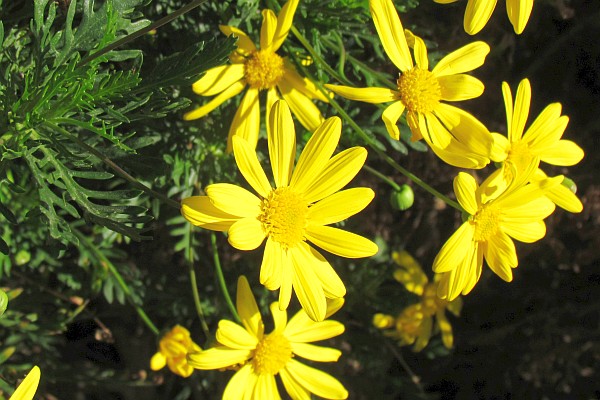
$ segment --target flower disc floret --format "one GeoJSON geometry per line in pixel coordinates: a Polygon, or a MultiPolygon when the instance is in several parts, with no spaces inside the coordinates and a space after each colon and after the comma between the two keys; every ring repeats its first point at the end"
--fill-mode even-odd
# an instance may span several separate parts
{"type": "Polygon", "coordinates": [[[398,89],[402,103],[411,111],[421,113],[427,113],[432,112],[439,103],[442,94],[438,80],[431,71],[426,70],[415,67],[401,74],[397,82],[398,89]]]}
{"type": "Polygon", "coordinates": [[[270,192],[267,198],[263,199],[261,209],[261,213],[258,218],[262,225],[267,236],[280,243],[287,248],[292,247],[301,242],[304,238],[304,234],[307,221],[308,205],[301,195],[296,193],[288,187],[281,187],[270,192]]]}
{"type": "Polygon", "coordinates": [[[472,219],[472,220],[475,225],[474,240],[480,242],[484,242],[488,240],[498,232],[500,221],[500,211],[492,205],[483,205],[481,209],[476,214],[472,219]]]}
{"type": "Polygon", "coordinates": [[[259,50],[252,53],[246,60],[244,64],[244,76],[246,81],[250,87],[261,90],[274,88],[285,73],[284,62],[282,57],[270,50],[259,50]]]}
{"type": "Polygon", "coordinates": [[[286,337],[279,333],[275,332],[264,337],[257,345],[252,362],[254,370],[257,374],[266,374],[275,375],[286,366],[288,362],[292,357],[292,350],[290,342],[286,337]]]}

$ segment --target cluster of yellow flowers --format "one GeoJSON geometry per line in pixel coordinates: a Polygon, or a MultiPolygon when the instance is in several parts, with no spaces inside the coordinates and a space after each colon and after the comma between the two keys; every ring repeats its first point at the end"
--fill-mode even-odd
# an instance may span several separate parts
{"type": "MultiPolygon", "coordinates": [[[[494,273],[509,282],[518,261],[513,240],[530,243],[545,236],[544,219],[554,211],[556,205],[574,213],[582,210],[581,201],[562,183],[564,176],[548,177],[539,168],[540,161],[559,166],[574,165],[582,159],[584,151],[573,142],[561,139],[568,121],[558,103],[548,105],[525,131],[532,91],[526,78],[520,83],[514,102],[508,83],[502,85],[507,118],[508,136],[492,133],[470,113],[447,103],[476,98],[484,92],[484,83],[467,73],[482,66],[491,48],[482,41],[473,42],[443,57],[431,71],[425,41],[403,27],[392,0],[369,0],[370,11],[385,52],[399,71],[395,89],[325,85],[332,93],[298,74],[290,62],[277,53],[288,35],[299,0],[288,0],[278,14],[264,9],[259,47],[239,28],[221,25],[221,32],[238,37],[238,48],[230,57],[231,64],[213,68],[192,86],[197,94],[215,98],[184,116],[185,120],[199,119],[247,88],[231,124],[227,144],[242,175],[254,192],[230,183],[215,183],[204,188],[205,195],[183,199],[181,212],[189,222],[204,229],[226,232],[230,244],[238,250],[255,250],[265,242],[259,280],[268,290],[279,290],[279,299],[270,306],[275,330],[265,335],[262,319],[248,281],[243,276],[238,279],[237,308],[242,325],[226,320],[220,321],[216,335],[217,346],[202,351],[191,339],[188,331],[179,325],[161,339],[159,352],[151,359],[152,370],[168,366],[174,373],[186,377],[195,369],[237,369],[225,390],[223,399],[280,398],[275,376],[279,375],[286,391],[294,399],[309,399],[311,393],[324,398],[345,399],[349,394],[334,377],[296,361],[296,356],[315,361],[336,362],[341,351],[309,344],[341,335],[345,328],[340,322],[325,320],[342,306],[346,288],[337,273],[316,247],[345,258],[370,257],[378,252],[377,244],[363,237],[332,226],[363,210],[375,196],[372,189],[361,187],[342,190],[362,168],[367,156],[366,148],[354,147],[334,154],[341,136],[341,121],[338,117],[324,118],[312,99],[327,103],[333,93],[349,99],[370,103],[389,103],[381,117],[392,139],[401,138],[397,123],[404,113],[414,141],[423,139],[441,160],[459,168],[482,169],[492,162],[499,166],[480,186],[471,175],[461,171],[454,180],[454,190],[464,215],[464,222],[442,247],[432,266],[436,275],[432,283],[409,253],[393,253],[393,258],[401,268],[393,275],[407,290],[421,297],[419,302],[404,309],[397,317],[377,313],[373,323],[404,344],[413,344],[416,351],[424,349],[433,333],[441,332],[443,344],[450,349],[454,340],[445,310],[458,315],[462,305],[459,294],[468,295],[480,277],[484,258],[494,273]],[[266,91],[265,121],[272,181],[266,175],[255,150],[260,130],[260,91],[266,91]],[[296,136],[292,113],[304,127],[313,133],[296,161],[296,136]],[[286,312],[294,292],[303,309],[288,321],[286,312]]],[[[493,11],[496,1],[468,0],[464,29],[471,35],[482,29],[493,11]]],[[[523,31],[534,1],[507,0],[507,12],[517,34],[523,31]]],[[[435,0],[445,4],[456,0],[435,0]]]]}

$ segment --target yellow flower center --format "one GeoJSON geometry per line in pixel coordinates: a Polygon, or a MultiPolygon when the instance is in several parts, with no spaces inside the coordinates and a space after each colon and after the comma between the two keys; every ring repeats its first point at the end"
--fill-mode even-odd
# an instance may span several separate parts
{"type": "Polygon", "coordinates": [[[472,217],[472,221],[475,225],[474,240],[480,242],[484,242],[497,233],[501,219],[500,218],[500,211],[492,205],[486,205],[488,204],[482,206],[476,214],[476,215],[472,217]]]}
{"type": "Polygon", "coordinates": [[[269,89],[275,86],[283,76],[285,72],[283,58],[271,51],[267,50],[259,50],[252,53],[246,60],[244,66],[245,71],[244,73],[245,79],[250,87],[261,90],[265,89],[269,89]]]}
{"type": "Polygon", "coordinates": [[[438,309],[444,309],[447,303],[447,300],[441,299],[437,296],[437,292],[438,282],[429,283],[425,286],[422,297],[422,305],[423,313],[428,316],[432,316],[436,313],[438,309]]]}
{"type": "Polygon", "coordinates": [[[425,316],[419,306],[406,307],[396,320],[396,328],[397,332],[409,342],[414,341],[414,337],[417,335],[422,323],[425,316]]]}
{"type": "Polygon", "coordinates": [[[257,374],[267,374],[274,375],[278,373],[281,369],[285,367],[288,362],[292,357],[292,349],[289,340],[281,334],[277,333],[271,333],[263,338],[257,345],[252,362],[254,369],[257,374]]]}
{"type": "Polygon", "coordinates": [[[262,200],[261,213],[258,218],[261,223],[267,235],[272,239],[280,243],[286,248],[293,247],[304,240],[304,234],[307,221],[308,205],[301,195],[297,194],[288,187],[282,187],[271,191],[266,199],[262,200]]]}
{"type": "MultiPolygon", "coordinates": [[[[513,165],[518,172],[525,170],[527,166],[529,166],[532,161],[534,157],[526,143],[521,141],[514,142],[516,143],[511,143],[505,163],[513,165]]],[[[511,181],[513,179],[512,168],[504,168],[504,177],[507,182],[511,181]]]]}
{"type": "Polygon", "coordinates": [[[437,105],[441,97],[441,89],[437,78],[429,71],[415,67],[410,70],[402,73],[397,81],[398,90],[400,94],[400,99],[405,106],[411,111],[421,113],[431,112],[437,105]]]}

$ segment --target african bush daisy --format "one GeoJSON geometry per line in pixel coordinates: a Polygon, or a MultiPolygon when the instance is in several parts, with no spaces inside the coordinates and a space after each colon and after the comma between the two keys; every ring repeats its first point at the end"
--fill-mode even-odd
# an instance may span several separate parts
{"type": "Polygon", "coordinates": [[[325,318],[326,298],[344,297],[346,291],[343,283],[326,259],[306,242],[307,240],[331,253],[344,257],[357,258],[374,255],[378,249],[376,244],[360,236],[328,225],[341,221],[359,212],[371,202],[375,194],[370,188],[354,188],[337,192],[354,178],[366,160],[367,152],[363,147],[350,148],[332,157],[341,135],[341,120],[336,117],[329,118],[320,125],[307,143],[294,168],[296,150],[295,131],[291,114],[285,100],[275,102],[269,118],[268,145],[275,186],[271,186],[251,144],[240,136],[233,137],[233,151],[239,170],[258,196],[238,186],[223,183],[206,186],[207,196],[196,196],[182,200],[182,215],[192,223],[206,229],[228,232],[229,243],[239,250],[254,250],[267,238],[260,274],[260,282],[271,290],[280,289],[279,305],[283,311],[288,307],[293,289],[306,313],[316,321],[325,318]]]}
{"type": "MultiPolygon", "coordinates": [[[[188,355],[189,364],[198,369],[205,370],[221,369],[230,367],[238,369],[227,385],[223,394],[223,399],[247,399],[251,400],[280,399],[275,376],[279,375],[286,391],[292,399],[309,399],[312,393],[320,397],[331,399],[347,399],[348,393],[340,382],[328,374],[298,362],[297,356],[319,362],[336,362],[341,354],[340,350],[314,345],[310,343],[334,337],[344,333],[344,325],[336,321],[326,321],[316,322],[308,318],[307,314],[302,310],[288,321],[286,311],[282,311],[275,301],[270,308],[274,322],[274,330],[268,334],[264,334],[264,325],[256,302],[245,277],[241,276],[238,280],[236,305],[243,326],[227,320],[220,320],[216,334],[217,346],[196,354],[188,355]]],[[[331,315],[341,307],[343,301],[334,301],[328,308],[327,315],[331,315]]]]}
{"type": "MultiPolygon", "coordinates": [[[[554,103],[547,106],[526,131],[525,127],[530,110],[531,96],[531,88],[529,80],[523,79],[519,84],[513,108],[513,98],[509,85],[503,81],[502,88],[506,110],[508,138],[498,133],[493,133],[496,151],[495,161],[503,161],[502,167],[495,174],[500,181],[494,181],[498,186],[507,185],[512,179],[512,171],[523,172],[535,158],[552,165],[563,166],[571,166],[577,164],[584,157],[584,151],[572,141],[561,139],[569,121],[568,117],[561,114],[562,107],[560,103],[554,103]]],[[[558,185],[546,194],[559,206],[571,212],[580,212],[583,207],[582,203],[569,189],[562,185],[558,185]]],[[[531,178],[539,180],[548,177],[539,169],[531,178]]]]}
{"type": "Polygon", "coordinates": [[[461,293],[465,295],[469,293],[477,282],[481,274],[484,258],[493,272],[507,282],[512,281],[512,269],[518,266],[518,260],[513,239],[527,243],[532,243],[544,237],[546,231],[543,219],[550,215],[555,209],[554,203],[544,196],[547,191],[562,181],[562,176],[530,183],[540,160],[534,160],[522,174],[513,173],[515,177],[506,188],[497,189],[492,186],[493,179],[487,178],[480,187],[471,175],[461,172],[454,180],[454,191],[460,204],[468,215],[466,220],[441,248],[433,263],[433,271],[442,274],[438,289],[438,295],[450,301],[454,299],[461,293]]]}
{"type": "Polygon", "coordinates": [[[160,339],[159,346],[159,351],[152,356],[150,363],[151,369],[155,371],[162,369],[166,365],[173,373],[186,378],[190,376],[194,370],[187,362],[187,354],[191,352],[198,352],[202,350],[191,338],[190,332],[185,328],[177,324],[166,334],[160,339]]]}
{"type": "Polygon", "coordinates": [[[227,35],[235,35],[238,39],[238,48],[230,56],[231,64],[210,69],[202,78],[193,84],[193,91],[202,96],[216,96],[206,104],[184,115],[184,120],[194,120],[205,116],[227,100],[239,94],[247,87],[247,91],[240,103],[229,130],[227,150],[232,151],[232,135],[238,135],[246,139],[251,146],[255,147],[258,139],[260,126],[260,108],[259,93],[266,90],[266,115],[276,100],[282,98],[287,101],[292,111],[305,128],[312,131],[324,120],[321,113],[311,99],[318,99],[328,103],[327,98],[307,79],[300,76],[288,61],[276,53],[287,37],[299,0],[289,0],[282,8],[278,16],[271,10],[262,10],[263,20],[260,35],[260,47],[256,46],[246,33],[237,28],[230,26],[220,26],[221,31],[227,35]]]}
{"type": "Polygon", "coordinates": [[[453,344],[453,338],[452,327],[445,314],[446,309],[458,317],[462,307],[462,299],[459,297],[451,301],[439,298],[437,294],[440,275],[436,275],[435,280],[431,283],[418,263],[407,251],[393,253],[392,258],[400,267],[394,274],[394,279],[403,284],[406,289],[420,297],[419,303],[408,306],[395,318],[382,314],[376,314],[374,321],[375,326],[381,329],[388,329],[392,327],[393,331],[386,330],[384,334],[398,339],[400,345],[413,345],[413,350],[418,352],[427,346],[431,337],[439,331],[442,336],[442,341],[445,347],[451,348],[453,344]]]}
{"type": "Polygon", "coordinates": [[[32,400],[34,397],[38,387],[41,375],[39,367],[34,366],[27,375],[23,381],[22,381],[9,399],[10,400],[32,400]]]}
{"type": "MultiPolygon", "coordinates": [[[[468,34],[473,35],[482,30],[489,20],[496,6],[497,0],[468,0],[467,6],[464,17],[464,29],[468,34]]],[[[509,19],[514,29],[515,33],[521,34],[526,26],[532,11],[534,0],[506,0],[506,8],[509,19]]],[[[456,2],[458,0],[434,0],[435,2],[445,4],[456,2]]]]}
{"type": "Polygon", "coordinates": [[[374,23],[386,54],[400,71],[396,89],[373,87],[361,88],[333,85],[325,85],[328,89],[348,99],[372,103],[382,103],[393,102],[383,112],[382,118],[391,137],[398,140],[401,135],[396,123],[406,109],[406,119],[412,133],[412,141],[424,139],[436,154],[444,161],[452,165],[465,168],[482,168],[489,163],[491,147],[493,142],[491,135],[482,123],[468,113],[443,101],[458,101],[470,99],[480,96],[484,90],[484,85],[480,80],[464,73],[475,69],[482,65],[491,48],[484,42],[475,42],[465,46],[447,55],[430,71],[426,45],[421,38],[404,31],[399,17],[391,0],[369,0],[370,7],[374,23]],[[415,65],[409,49],[409,43],[414,49],[415,65]]]}

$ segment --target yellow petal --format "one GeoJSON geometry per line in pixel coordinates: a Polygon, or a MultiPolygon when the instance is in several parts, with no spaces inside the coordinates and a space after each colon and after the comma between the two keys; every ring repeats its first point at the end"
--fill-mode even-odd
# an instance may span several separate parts
{"type": "MultiPolygon", "coordinates": [[[[280,97],[277,91],[276,87],[273,87],[269,89],[268,88],[267,92],[265,109],[267,113],[267,116],[274,105],[276,101],[280,100],[280,97]]],[[[270,131],[271,127],[269,123],[268,124],[269,119],[267,118],[266,129],[267,134],[267,138],[271,135],[270,131]]]]}
{"type": "Polygon", "coordinates": [[[521,242],[528,243],[532,243],[544,237],[546,232],[546,227],[544,221],[533,221],[535,222],[521,223],[512,223],[504,222],[502,226],[502,231],[511,237],[521,242]]]}
{"type": "Polygon", "coordinates": [[[305,343],[295,343],[291,343],[293,353],[298,356],[302,357],[309,360],[321,362],[337,362],[342,353],[338,349],[331,348],[313,345],[305,343]]]}
{"type": "Polygon", "coordinates": [[[218,329],[216,335],[218,342],[230,349],[245,350],[254,350],[258,343],[258,338],[249,333],[249,332],[239,325],[231,321],[225,320],[221,320],[218,325],[218,329]]]}
{"type": "Polygon", "coordinates": [[[307,239],[316,245],[333,254],[344,257],[353,258],[369,257],[377,253],[378,249],[377,245],[371,241],[359,235],[336,228],[327,226],[320,226],[316,225],[307,227],[305,235],[307,239]]]}
{"type": "Polygon", "coordinates": [[[275,376],[271,374],[258,374],[256,384],[252,396],[253,399],[267,399],[280,400],[281,398],[278,391],[275,376]]]}
{"type": "Polygon", "coordinates": [[[241,53],[243,55],[247,55],[252,52],[256,51],[256,47],[251,39],[242,31],[236,27],[223,25],[220,25],[219,28],[224,34],[228,36],[233,35],[238,38],[237,44],[238,46],[237,52],[241,53]]]}
{"type": "Polygon", "coordinates": [[[230,367],[235,365],[242,364],[251,357],[252,351],[248,350],[230,349],[223,347],[214,347],[198,353],[192,353],[188,355],[188,364],[197,369],[206,370],[218,369],[230,367]]]}
{"type": "Polygon", "coordinates": [[[452,141],[453,137],[446,127],[441,122],[437,116],[432,113],[427,113],[423,115],[426,122],[425,129],[421,129],[427,132],[423,137],[424,139],[430,146],[439,148],[444,149],[448,147],[452,141]]]}
{"type": "Polygon", "coordinates": [[[531,87],[528,79],[523,79],[520,83],[516,95],[511,129],[509,132],[509,141],[513,143],[521,140],[529,113],[531,101],[531,87]]]}
{"type": "Polygon", "coordinates": [[[329,98],[324,95],[317,87],[314,83],[307,78],[300,76],[292,64],[286,62],[285,67],[285,73],[282,79],[284,79],[293,87],[297,90],[301,92],[307,97],[311,99],[317,99],[324,102],[329,102],[329,98]]]}
{"type": "Polygon", "coordinates": [[[303,364],[292,359],[287,365],[286,368],[287,372],[302,386],[312,393],[320,397],[330,399],[345,399],[348,397],[348,393],[341,383],[331,376],[321,371],[303,364]]]}
{"type": "Polygon", "coordinates": [[[269,48],[273,41],[273,36],[275,32],[277,25],[277,17],[273,11],[265,8],[262,12],[262,16],[263,18],[260,35],[260,48],[263,50],[269,49],[269,48]]]}
{"type": "Polygon", "coordinates": [[[497,0],[469,0],[467,6],[464,17],[464,29],[468,34],[473,35],[479,32],[487,24],[496,5],[497,0]]]}
{"type": "Polygon", "coordinates": [[[401,22],[394,5],[391,0],[369,0],[372,17],[378,34],[386,53],[399,70],[403,72],[410,70],[413,66],[413,62],[401,22]]]}
{"type": "Polygon", "coordinates": [[[445,315],[444,309],[439,309],[436,313],[437,323],[441,332],[442,336],[442,341],[445,347],[449,349],[453,347],[453,336],[452,329],[451,325],[445,315]]]}
{"type": "Polygon", "coordinates": [[[292,253],[292,260],[294,268],[292,276],[292,284],[295,292],[302,307],[309,317],[315,321],[322,321],[325,317],[327,306],[324,292],[319,280],[312,268],[308,268],[301,262],[304,258],[295,257],[295,253],[292,253]]]}
{"type": "Polygon", "coordinates": [[[576,195],[568,188],[561,184],[553,188],[546,192],[546,196],[553,202],[560,207],[570,212],[575,213],[580,213],[583,209],[583,205],[576,195]]]}
{"type": "Polygon", "coordinates": [[[401,116],[405,109],[404,104],[400,101],[396,101],[390,105],[386,108],[382,114],[382,119],[385,125],[388,132],[393,139],[398,140],[400,139],[400,132],[397,123],[398,120],[401,116]]]}
{"type": "Polygon", "coordinates": [[[461,206],[471,215],[475,215],[478,210],[478,204],[475,196],[478,186],[473,176],[463,172],[459,172],[453,183],[454,191],[461,206]]]}
{"type": "MultiPolygon", "coordinates": [[[[529,194],[523,189],[516,191],[510,196],[522,202],[516,206],[514,206],[505,202],[496,201],[495,203],[504,208],[502,218],[502,222],[517,223],[521,222],[526,223],[543,219],[550,215],[555,210],[555,206],[550,200],[543,196],[544,192],[541,191],[531,195],[532,200],[528,200],[529,194]],[[533,196],[538,196],[537,198],[533,196]]],[[[529,187],[534,185],[526,185],[529,187]]]]}
{"type": "Polygon", "coordinates": [[[352,100],[376,104],[399,100],[398,99],[398,93],[392,89],[375,87],[357,88],[346,86],[326,84],[326,88],[343,97],[352,100]]]}
{"type": "Polygon", "coordinates": [[[272,302],[269,308],[274,321],[274,331],[281,333],[285,330],[287,323],[287,312],[284,310],[280,310],[279,306],[277,302],[272,302]]]}
{"type": "Polygon", "coordinates": [[[507,282],[511,282],[513,278],[511,268],[517,267],[518,261],[514,243],[507,234],[500,231],[489,239],[485,254],[486,261],[491,270],[502,279],[507,282]]]}
{"type": "Polygon", "coordinates": [[[252,364],[250,363],[245,365],[238,371],[237,371],[229,381],[223,393],[222,400],[250,400],[254,399],[253,395],[258,379],[258,375],[253,371],[252,364]]]}
{"type": "Polygon", "coordinates": [[[299,0],[288,0],[281,9],[277,19],[277,25],[272,44],[271,45],[271,51],[277,51],[281,46],[285,40],[292,25],[294,15],[299,2],[299,0]]]}
{"type": "Polygon", "coordinates": [[[584,150],[575,143],[569,140],[559,140],[554,144],[541,150],[540,159],[545,162],[553,165],[566,166],[571,166],[580,162],[584,156],[584,150]]]}
{"type": "Polygon", "coordinates": [[[418,335],[414,344],[413,351],[418,352],[426,347],[432,334],[433,322],[431,317],[424,317],[419,328],[418,335]]]}
{"type": "Polygon", "coordinates": [[[452,141],[446,148],[441,148],[432,143],[428,143],[436,155],[442,160],[450,165],[460,168],[471,169],[480,169],[489,164],[490,159],[475,153],[468,147],[456,141],[452,141]]]}
{"type": "MultiPolygon", "coordinates": [[[[334,298],[328,298],[327,301],[327,309],[326,318],[330,317],[334,314],[341,309],[345,302],[344,298],[338,297],[334,298]]],[[[327,296],[327,292],[326,290],[326,294],[327,296]]]]}
{"type": "Polygon", "coordinates": [[[194,225],[206,229],[218,231],[227,231],[233,223],[237,221],[240,217],[226,213],[215,207],[207,196],[193,196],[182,200],[181,207],[181,213],[184,217],[187,220],[194,225]]]}
{"type": "Polygon", "coordinates": [[[342,298],[346,293],[346,289],[342,281],[327,260],[316,250],[306,243],[303,242],[293,250],[293,257],[297,260],[299,264],[303,264],[307,268],[311,268],[317,277],[323,288],[326,297],[331,298],[342,298]]]}
{"type": "Polygon", "coordinates": [[[367,151],[361,147],[354,147],[344,151],[331,158],[325,167],[321,172],[319,177],[312,177],[313,184],[304,192],[304,198],[308,203],[312,203],[322,199],[338,191],[351,181],[361,169],[366,159],[367,151]]]}
{"type": "Polygon", "coordinates": [[[277,86],[282,96],[286,101],[292,112],[303,126],[309,131],[313,131],[322,123],[324,119],[318,107],[303,93],[295,88],[287,81],[286,82],[285,75],[284,78],[280,80],[277,86]]]}
{"type": "Polygon", "coordinates": [[[183,115],[183,119],[187,121],[197,119],[202,117],[206,115],[215,109],[227,100],[233,97],[242,92],[246,85],[244,81],[237,81],[229,87],[207,103],[200,107],[183,115]]]}
{"type": "MultiPolygon", "coordinates": [[[[414,41],[414,54],[416,63],[419,68],[425,70],[429,70],[429,64],[427,50],[425,43],[422,38],[416,36],[406,29],[405,32],[410,32],[411,36],[414,41]]],[[[405,36],[408,37],[408,35],[405,36]]]]}
{"type": "Polygon", "coordinates": [[[511,138],[512,134],[513,108],[513,102],[512,93],[510,87],[507,82],[502,82],[502,91],[505,107],[506,116],[507,124],[507,135],[509,142],[512,142],[511,138]]]}
{"type": "Polygon", "coordinates": [[[235,114],[229,130],[227,146],[227,150],[229,153],[232,149],[232,139],[233,135],[242,137],[249,143],[252,148],[256,148],[260,126],[260,108],[258,95],[259,91],[256,89],[250,88],[242,99],[235,114]]]}
{"type": "Polygon", "coordinates": [[[284,251],[279,242],[275,242],[271,238],[267,238],[262,262],[260,270],[260,283],[270,290],[274,290],[279,289],[282,283],[282,274],[284,270],[289,270],[292,268],[291,264],[291,260],[284,251]]]}
{"type": "Polygon", "coordinates": [[[505,161],[508,156],[509,151],[511,146],[507,138],[500,134],[495,132],[491,132],[493,139],[493,145],[490,158],[496,162],[501,162],[505,161]]]}
{"type": "Polygon", "coordinates": [[[279,295],[278,303],[280,310],[286,310],[290,302],[293,289],[293,276],[295,275],[294,266],[293,254],[289,251],[283,251],[284,261],[281,266],[281,283],[279,295]]]}
{"type": "Polygon", "coordinates": [[[153,371],[157,371],[165,367],[166,365],[166,359],[164,355],[160,352],[156,352],[152,357],[150,361],[150,367],[153,371]]]}
{"type": "Polygon", "coordinates": [[[521,34],[525,28],[529,18],[532,11],[533,4],[533,0],[507,0],[506,4],[507,12],[510,21],[513,26],[515,33],[521,34]]]}
{"type": "Polygon", "coordinates": [[[441,99],[447,101],[459,101],[466,100],[478,97],[484,92],[484,84],[478,79],[472,76],[464,74],[456,74],[454,75],[442,76],[437,79],[440,85],[441,93],[441,99]]]}
{"type": "Polygon", "coordinates": [[[207,186],[205,190],[213,205],[222,211],[229,214],[241,217],[257,217],[261,211],[261,200],[256,196],[242,187],[226,183],[218,183],[207,186]]]}
{"type": "Polygon", "coordinates": [[[261,197],[266,198],[272,189],[267,177],[258,160],[255,150],[249,145],[247,141],[240,137],[234,137],[233,142],[233,149],[236,163],[240,172],[252,187],[261,197]]]}
{"type": "Polygon", "coordinates": [[[530,148],[534,149],[547,147],[555,143],[560,140],[568,124],[569,120],[568,116],[560,116],[562,107],[560,103],[552,103],[545,108],[539,115],[527,130],[523,137],[523,141],[527,142],[530,148]]]}
{"type": "Polygon", "coordinates": [[[233,64],[229,65],[219,66],[208,70],[201,79],[195,82],[192,86],[193,91],[197,94],[204,96],[212,96],[220,93],[244,77],[244,64],[233,64]]]}
{"type": "Polygon", "coordinates": [[[243,325],[246,329],[249,332],[257,338],[262,338],[264,330],[264,325],[255,299],[252,293],[246,277],[242,275],[238,279],[237,287],[236,306],[239,315],[243,325]]]}
{"type": "Polygon", "coordinates": [[[34,366],[29,372],[24,379],[17,388],[12,395],[9,400],[32,400],[38,387],[41,374],[39,367],[34,366]]]}
{"type": "Polygon", "coordinates": [[[319,179],[322,172],[338,144],[341,133],[341,120],[337,117],[331,117],[324,121],[313,134],[307,143],[302,152],[296,165],[290,184],[295,190],[301,193],[305,191],[315,180],[319,179]]]}
{"type": "Polygon", "coordinates": [[[270,112],[269,118],[270,132],[268,139],[269,154],[276,187],[288,186],[290,179],[295,158],[296,152],[295,129],[290,110],[285,101],[277,101],[274,105],[270,112]]]}
{"type": "Polygon", "coordinates": [[[372,200],[375,194],[373,190],[369,188],[360,187],[340,191],[329,196],[312,205],[309,209],[307,217],[311,225],[328,225],[342,221],[363,210],[372,200]]]}
{"type": "Polygon", "coordinates": [[[232,224],[228,231],[228,240],[231,245],[237,249],[246,251],[258,248],[262,243],[266,236],[261,223],[256,217],[249,217],[247,218],[243,218],[232,224]]]}
{"type": "Polygon", "coordinates": [[[487,55],[490,51],[490,47],[485,42],[477,41],[464,46],[447,55],[438,62],[432,72],[437,77],[462,73],[474,70],[483,64],[487,55]]]}
{"type": "Polygon", "coordinates": [[[423,294],[424,287],[428,283],[428,279],[421,267],[417,262],[407,251],[404,250],[400,252],[392,252],[392,258],[399,267],[394,273],[394,279],[403,284],[406,289],[411,292],[420,296],[423,294]]]}
{"type": "Polygon", "coordinates": [[[311,396],[309,392],[296,381],[286,370],[287,369],[282,369],[279,374],[281,378],[283,384],[286,391],[292,399],[299,400],[311,400],[311,396]]]}
{"type": "Polygon", "coordinates": [[[435,273],[441,273],[450,271],[456,269],[464,260],[469,250],[473,245],[474,226],[468,222],[464,222],[442,247],[435,259],[432,268],[435,273]]]}

